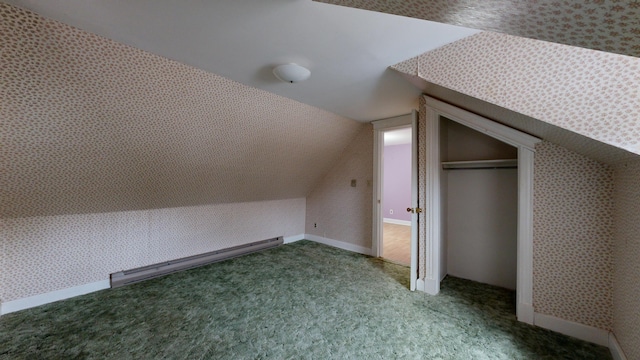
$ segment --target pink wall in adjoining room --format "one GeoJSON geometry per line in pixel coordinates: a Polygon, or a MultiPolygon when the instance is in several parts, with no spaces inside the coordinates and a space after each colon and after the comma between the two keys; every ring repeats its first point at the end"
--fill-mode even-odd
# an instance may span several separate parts
{"type": "Polygon", "coordinates": [[[383,181],[383,199],[382,204],[383,214],[383,218],[411,221],[411,214],[406,212],[406,208],[411,206],[411,144],[403,144],[401,145],[384,146],[383,181]],[[393,209],[393,215],[389,212],[393,209]]]}

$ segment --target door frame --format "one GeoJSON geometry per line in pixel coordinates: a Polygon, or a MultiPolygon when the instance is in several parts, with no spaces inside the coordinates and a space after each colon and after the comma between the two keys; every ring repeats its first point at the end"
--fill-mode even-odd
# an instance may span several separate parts
{"type": "MultiPolygon", "coordinates": [[[[374,167],[373,188],[372,255],[379,258],[382,254],[383,230],[382,211],[381,206],[383,182],[383,161],[384,139],[384,132],[396,129],[411,127],[412,131],[412,199],[411,207],[414,208],[418,207],[417,200],[417,176],[418,166],[417,139],[418,139],[417,128],[418,115],[415,109],[412,113],[395,117],[373,121],[372,122],[374,130],[374,140],[373,163],[374,167]]],[[[417,218],[418,214],[412,214],[411,231],[410,291],[415,291],[418,278],[418,229],[417,218]]]]}
{"type": "Polygon", "coordinates": [[[440,160],[440,118],[444,117],[485,134],[515,147],[518,149],[518,221],[517,244],[517,307],[516,314],[519,321],[533,324],[534,317],[533,302],[533,180],[535,145],[540,139],[428,96],[424,96],[426,102],[425,113],[427,132],[425,136],[427,152],[426,163],[425,244],[425,292],[435,295],[439,292],[441,279],[447,274],[440,274],[440,251],[443,240],[440,214],[442,210],[440,195],[440,174],[442,170],[440,160]]]}

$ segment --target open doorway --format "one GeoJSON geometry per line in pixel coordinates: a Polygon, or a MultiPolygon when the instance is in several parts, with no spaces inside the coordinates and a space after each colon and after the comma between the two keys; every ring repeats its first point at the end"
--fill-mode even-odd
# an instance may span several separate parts
{"type": "Polygon", "coordinates": [[[410,290],[416,290],[418,275],[418,216],[422,211],[418,204],[418,165],[417,134],[417,112],[413,110],[411,114],[372,122],[374,129],[374,178],[372,255],[390,260],[410,267],[410,290]],[[387,166],[386,179],[388,190],[385,192],[385,162],[387,166]],[[389,158],[385,161],[385,137],[388,147],[386,154],[389,158]],[[410,234],[408,244],[406,234],[410,234]],[[389,194],[385,202],[385,193],[389,194]]]}
{"type": "Polygon", "coordinates": [[[382,245],[381,257],[392,262],[406,266],[410,266],[411,254],[411,213],[405,210],[411,207],[411,196],[412,128],[408,127],[384,131],[384,139],[382,169],[382,204],[383,228],[381,241],[382,245]]]}

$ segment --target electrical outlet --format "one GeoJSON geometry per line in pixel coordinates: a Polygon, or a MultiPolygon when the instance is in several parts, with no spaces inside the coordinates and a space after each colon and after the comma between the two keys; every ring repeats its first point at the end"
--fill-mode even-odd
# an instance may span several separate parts
{"type": "Polygon", "coordinates": [[[394,214],[394,210],[392,209],[390,209],[389,212],[391,215],[394,214]]]}
{"type": "Polygon", "coordinates": [[[317,223],[314,223],[314,228],[317,228],[317,223]]]}

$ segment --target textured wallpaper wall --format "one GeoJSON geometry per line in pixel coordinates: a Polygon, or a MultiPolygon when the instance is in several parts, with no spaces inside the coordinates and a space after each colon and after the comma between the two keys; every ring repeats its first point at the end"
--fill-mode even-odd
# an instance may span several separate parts
{"type": "Polygon", "coordinates": [[[437,99],[441,99],[449,103],[526,133],[542,138],[552,143],[559,144],[572,151],[604,163],[613,164],[637,159],[637,155],[622,149],[598,141],[559,127],[516,112],[481,100],[460,92],[456,91],[428,82],[417,76],[412,76],[405,73],[401,73],[406,79],[423,90],[423,93],[437,99]]]}
{"type": "Polygon", "coordinates": [[[122,211],[304,197],[333,164],[361,127],[359,123],[313,107],[263,91],[100,37],[0,2],[0,129],[0,193],[2,200],[0,217],[18,217],[122,211]]]}
{"type": "Polygon", "coordinates": [[[303,234],[306,202],[304,198],[298,199],[171,208],[122,212],[0,219],[0,246],[3,262],[0,274],[0,300],[4,302],[93,282],[109,279],[109,274],[115,272],[270,238],[303,234]]]}
{"type": "Polygon", "coordinates": [[[635,56],[640,56],[640,39],[637,35],[640,24],[640,3],[633,0],[562,1],[552,0],[523,1],[517,0],[458,0],[454,1],[448,0],[313,0],[322,2],[411,17],[473,28],[507,33],[513,35],[635,56]]]}
{"type": "Polygon", "coordinates": [[[317,184],[307,197],[305,233],[345,242],[371,249],[372,236],[373,158],[373,130],[372,125],[363,125],[361,130],[340,157],[340,159],[324,178],[317,184]],[[356,179],[356,187],[351,187],[350,183],[352,179],[356,179]],[[314,227],[315,222],[318,226],[314,227]]]}
{"type": "Polygon", "coordinates": [[[640,124],[636,120],[640,115],[640,94],[637,90],[640,85],[640,58],[619,55],[490,32],[483,32],[433,50],[393,67],[410,75],[416,75],[424,80],[553,125],[640,155],[640,124]]]}
{"type": "Polygon", "coordinates": [[[612,168],[548,142],[541,142],[536,147],[534,174],[534,274],[533,303],[536,312],[553,316],[607,330],[612,328],[613,220],[613,172],[612,168]]]}
{"type": "Polygon", "coordinates": [[[316,108],[268,93],[71,27],[0,2],[0,145],[0,301],[8,301],[109,278],[108,273],[273,237],[303,234],[307,193],[325,175],[363,125],[316,108]]]}
{"type": "Polygon", "coordinates": [[[640,160],[615,166],[614,178],[615,182],[615,226],[613,293],[613,330],[628,359],[640,359],[640,245],[640,160]]]}

